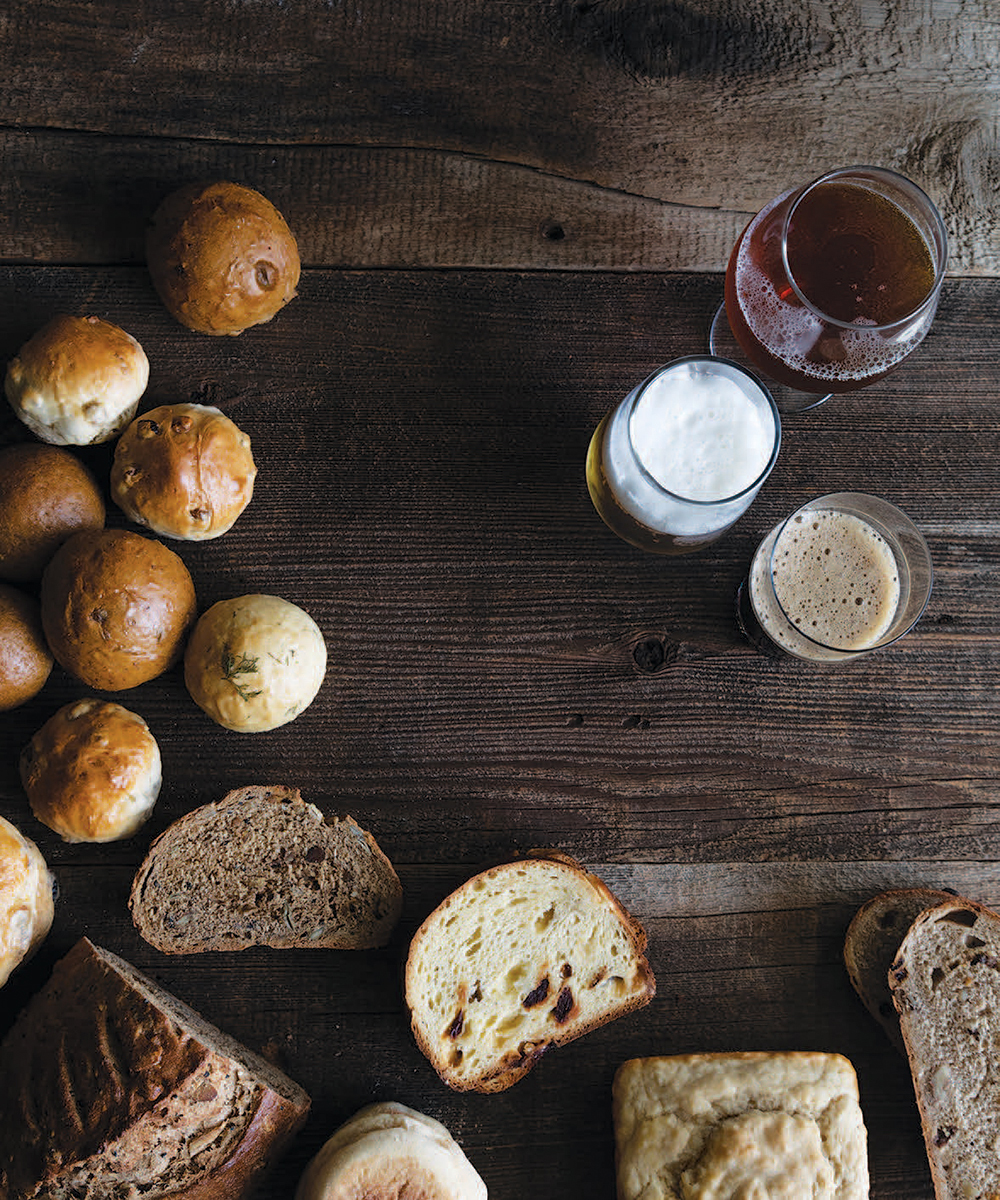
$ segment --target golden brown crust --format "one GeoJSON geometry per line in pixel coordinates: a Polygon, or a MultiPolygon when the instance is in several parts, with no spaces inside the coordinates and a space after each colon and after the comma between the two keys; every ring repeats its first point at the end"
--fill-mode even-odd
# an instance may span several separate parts
{"type": "Polygon", "coordinates": [[[132,418],[148,382],[149,363],[138,341],[119,327],[94,316],[57,315],[41,329],[22,348],[8,366],[5,382],[6,395],[17,416],[43,441],[59,445],[88,445],[112,439],[132,418]]]}
{"type": "Polygon", "coordinates": [[[150,817],[161,784],[161,762],[158,746],[142,717],[113,702],[89,699],[66,704],[45,723],[22,753],[20,760],[21,780],[36,818],[69,842],[106,842],[131,836],[150,817]]]}
{"type": "Polygon", "coordinates": [[[90,471],[70,451],[54,446],[36,443],[25,443],[0,449],[0,578],[15,582],[27,582],[39,579],[45,567],[60,545],[72,534],[82,529],[102,529],[105,522],[105,504],[97,483],[90,471]]]}
{"type": "Polygon", "coordinates": [[[0,584],[0,712],[8,711],[25,703],[37,695],[47,681],[53,665],[53,660],[42,630],[39,604],[32,597],[8,585],[0,584]]]}
{"type": "Polygon", "coordinates": [[[166,537],[202,541],[217,537],[229,530],[252,498],[256,470],[248,436],[217,408],[197,404],[181,403],[154,408],[132,422],[117,443],[111,474],[111,496],[129,518],[166,537]]]}
{"type": "Polygon", "coordinates": [[[123,529],[80,532],[65,542],[46,569],[41,583],[42,624],[54,657],[67,670],[97,690],[114,691],[134,687],[163,673],[177,662],[183,650],[184,639],[197,614],[193,581],[180,557],[160,543],[123,529]]]}
{"type": "Polygon", "coordinates": [[[5,983],[14,969],[35,951],[50,929],[54,914],[54,879],[36,845],[9,822],[0,816],[0,987],[5,983]]]}
{"type": "Polygon", "coordinates": [[[278,210],[261,193],[230,181],[198,182],[178,189],[164,200],[155,213],[146,239],[147,261],[153,284],[171,315],[190,329],[212,335],[236,335],[251,326],[268,321],[295,296],[301,268],[295,239],[278,210]]]}

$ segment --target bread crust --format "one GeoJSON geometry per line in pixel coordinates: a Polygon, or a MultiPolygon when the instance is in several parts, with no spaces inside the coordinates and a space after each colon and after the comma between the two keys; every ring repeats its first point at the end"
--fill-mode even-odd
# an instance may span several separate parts
{"type": "Polygon", "coordinates": [[[0,712],[5,712],[26,703],[41,691],[49,677],[54,661],[44,636],[39,605],[32,596],[6,584],[0,584],[0,712]]]}
{"type": "Polygon", "coordinates": [[[37,846],[11,823],[0,817],[0,986],[6,983],[12,972],[35,952],[50,930],[54,914],[55,880],[37,846]]]}

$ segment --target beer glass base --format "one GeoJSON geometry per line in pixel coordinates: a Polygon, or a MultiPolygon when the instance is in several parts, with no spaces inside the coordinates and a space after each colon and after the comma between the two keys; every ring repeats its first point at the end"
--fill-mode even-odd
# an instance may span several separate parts
{"type": "MultiPolygon", "coordinates": [[[[761,374],[745,354],[732,333],[723,301],[716,310],[709,332],[709,352],[714,356],[728,359],[755,374],[761,374]]],[[[790,388],[762,375],[780,413],[803,412],[818,407],[827,401],[833,393],[818,395],[790,388]]]]}

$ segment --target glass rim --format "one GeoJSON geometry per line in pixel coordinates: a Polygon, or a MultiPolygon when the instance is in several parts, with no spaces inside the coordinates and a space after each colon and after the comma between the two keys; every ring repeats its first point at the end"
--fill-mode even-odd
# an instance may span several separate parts
{"type": "Polygon", "coordinates": [[[782,434],[779,409],[768,387],[756,374],[730,359],[710,354],[692,354],[673,359],[658,367],[633,389],[625,416],[629,446],[635,459],[635,464],[643,480],[661,494],[684,504],[706,508],[717,507],[736,502],[763,485],[776,463],[780,447],[782,434]],[[771,452],[765,465],[753,481],[737,492],[722,497],[707,499],[692,498],[669,489],[651,474],[639,456],[632,441],[631,420],[637,406],[651,384],[668,371],[689,363],[718,364],[747,379],[757,388],[767,402],[774,424],[774,437],[771,452]]]}
{"type": "Polygon", "coordinates": [[[947,231],[938,208],[924,190],[910,179],[888,168],[864,164],[859,164],[831,169],[800,188],[783,219],[781,230],[781,252],[783,268],[795,293],[808,310],[824,322],[844,330],[862,330],[868,333],[883,333],[904,325],[914,319],[934,301],[940,290],[946,275],[949,253],[947,231]],[[828,315],[806,296],[798,284],[788,259],[788,235],[790,222],[802,200],[820,186],[836,178],[849,174],[872,175],[885,179],[902,191],[909,191],[917,203],[925,207],[936,237],[936,243],[928,246],[935,261],[935,273],[933,282],[921,302],[907,313],[887,323],[869,325],[845,320],[828,315]]]}
{"type": "MultiPolygon", "coordinates": [[[[834,492],[821,495],[801,504],[781,522],[768,557],[768,583],[770,591],[781,614],[796,633],[812,645],[850,657],[859,657],[894,644],[914,628],[925,611],[931,595],[934,579],[933,561],[925,538],[914,522],[902,509],[881,497],[859,492],[834,492]],[[864,647],[852,648],[833,645],[811,636],[794,622],[782,603],[774,584],[773,568],[775,551],[788,524],[803,511],[839,511],[833,504],[846,504],[850,501],[859,502],[872,501],[889,510],[899,519],[902,526],[922,550],[927,565],[928,581],[926,593],[918,609],[898,631],[864,647]]],[[[872,524],[872,519],[866,516],[858,518],[872,524]]],[[[886,538],[896,559],[893,543],[886,538]]]]}

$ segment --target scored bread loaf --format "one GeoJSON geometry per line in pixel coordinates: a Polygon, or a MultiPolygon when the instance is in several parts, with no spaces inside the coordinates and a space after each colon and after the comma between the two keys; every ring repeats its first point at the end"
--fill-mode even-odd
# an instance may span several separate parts
{"type": "Polygon", "coordinates": [[[279,1070],[232,1039],[116,955],[83,939],[56,965],[51,979],[26,1007],[0,1046],[0,1193],[7,1200],[108,1200],[112,1197],[182,1197],[186,1200],[237,1200],[247,1194],[303,1124],[311,1104],[307,1093],[279,1070]]]}
{"type": "Polygon", "coordinates": [[[163,952],[176,954],[218,950],[241,950],[252,946],[359,949],[383,946],[389,939],[401,912],[402,890],[397,874],[373,837],[349,817],[326,817],[294,788],[253,786],[231,791],[221,801],[202,806],[174,822],[152,844],[133,882],[129,903],[134,924],[145,939],[163,952]]]}
{"type": "Polygon", "coordinates": [[[537,850],[531,857],[497,866],[468,880],[434,910],[412,938],[405,973],[405,993],[415,1040],[444,1082],[457,1091],[499,1092],[521,1079],[548,1048],[562,1044],[649,1003],[655,994],[654,975],[644,955],[647,935],[600,879],[567,855],[537,850]]]}
{"type": "Polygon", "coordinates": [[[1000,1023],[1000,915],[978,904],[955,897],[918,915],[903,940],[888,977],[907,1053],[937,1200],[986,1199],[1000,1195],[1000,1083],[996,1068],[1000,1023]]]}

